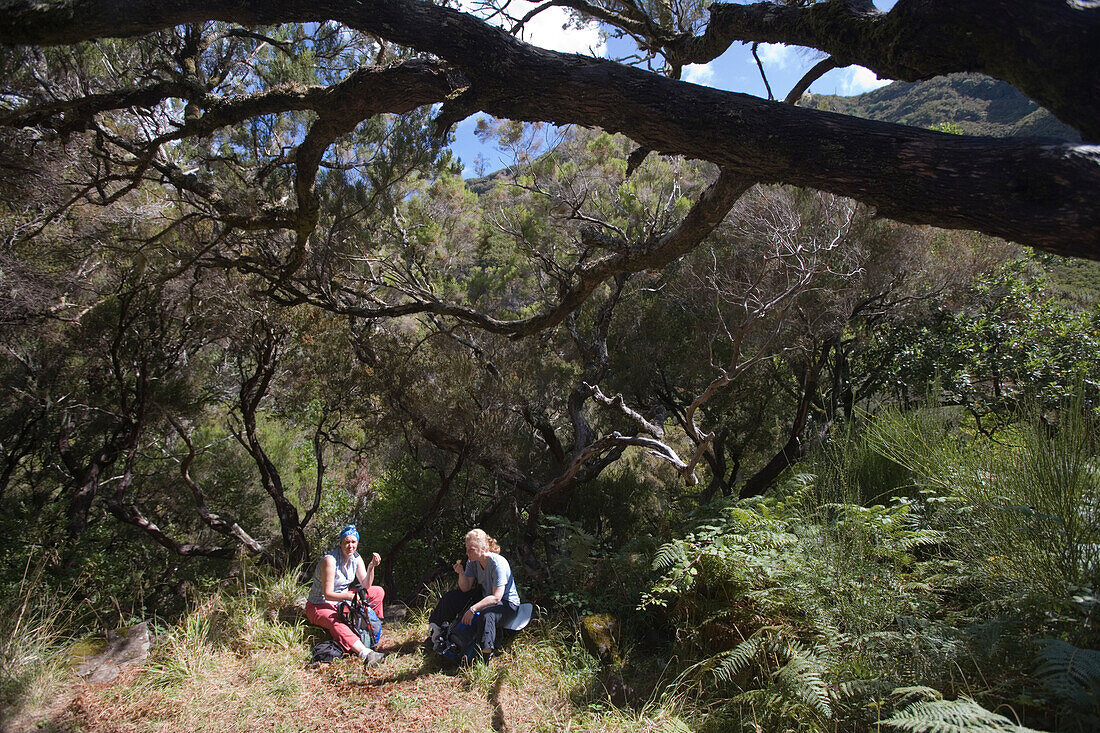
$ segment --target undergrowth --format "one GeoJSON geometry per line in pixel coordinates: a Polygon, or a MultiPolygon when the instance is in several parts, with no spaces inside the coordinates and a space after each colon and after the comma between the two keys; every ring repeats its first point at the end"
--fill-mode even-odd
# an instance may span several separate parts
{"type": "Polygon", "coordinates": [[[1100,667],[1095,649],[1100,536],[1100,484],[1091,420],[1072,402],[1056,415],[1038,415],[1018,428],[1012,441],[994,444],[979,435],[963,433],[942,411],[888,414],[874,421],[870,429],[820,453],[805,473],[793,475],[771,496],[706,507],[680,537],[657,550],[652,567],[662,575],[640,599],[642,612],[662,611],[680,657],[672,691],[703,714],[700,730],[858,731],[879,729],[969,731],[1042,729],[1092,731],[1100,717],[1100,667]],[[898,691],[929,690],[920,700],[898,691]],[[891,499],[886,496],[876,481],[887,481],[891,499]]]}
{"type": "Polygon", "coordinates": [[[45,561],[40,559],[33,567],[28,562],[17,594],[0,600],[0,720],[12,720],[26,710],[44,707],[66,681],[70,658],[72,613],[65,611],[66,603],[41,582],[45,561]]]}
{"type": "MultiPolygon", "coordinates": [[[[317,666],[307,661],[318,632],[285,612],[300,601],[303,589],[292,575],[277,577],[252,571],[215,592],[196,597],[186,615],[160,633],[149,662],[109,687],[85,689],[71,708],[72,723],[86,730],[327,731],[333,729],[472,731],[496,729],[543,731],[960,731],[1092,731],[1100,717],[1100,577],[1100,479],[1091,417],[1072,405],[999,433],[998,442],[960,428],[958,417],[942,409],[882,415],[823,450],[768,496],[713,504],[688,517],[676,538],[659,545],[646,536],[607,551],[574,524],[558,522],[554,532],[576,535],[567,554],[579,586],[557,589],[562,605],[513,638],[491,664],[450,671],[421,648],[427,614],[442,589],[434,587],[403,622],[384,627],[385,662],[364,671],[355,658],[317,666]],[[597,608],[615,611],[624,629],[616,661],[600,663],[579,640],[577,614],[597,608]],[[649,558],[649,586],[631,579],[645,564],[649,558]],[[635,610],[622,610],[632,593],[635,610]]],[[[5,712],[16,709],[64,678],[67,659],[66,619],[39,588],[33,568],[19,597],[8,600],[0,617],[0,691],[5,712]]]]}
{"type": "Polygon", "coordinates": [[[317,630],[299,623],[288,624],[271,602],[296,595],[259,586],[263,581],[279,585],[285,581],[253,579],[249,585],[202,597],[178,623],[165,630],[146,664],[117,684],[82,695],[75,716],[84,730],[113,730],[124,722],[127,730],[322,731],[345,728],[378,731],[481,731],[504,725],[510,730],[549,731],[685,731],[691,729],[675,706],[651,701],[635,707],[611,704],[604,671],[578,640],[573,625],[544,617],[513,637],[491,664],[452,669],[442,666],[438,657],[426,653],[420,643],[426,630],[427,609],[412,609],[404,621],[385,625],[380,649],[388,654],[383,662],[364,671],[358,659],[346,658],[327,664],[309,664],[309,651],[317,630]]]}

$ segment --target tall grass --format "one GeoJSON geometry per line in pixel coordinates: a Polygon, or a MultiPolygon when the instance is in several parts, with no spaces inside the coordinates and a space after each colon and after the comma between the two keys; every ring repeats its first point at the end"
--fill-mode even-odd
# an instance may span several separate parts
{"type": "Polygon", "coordinates": [[[875,423],[872,434],[882,453],[910,470],[941,504],[939,508],[927,507],[951,537],[952,550],[978,582],[990,601],[1020,604],[1024,599],[1063,606],[1072,603],[1073,596],[1087,595],[1100,586],[1100,463],[1096,460],[1095,421],[1075,399],[1056,413],[1040,414],[1034,411],[1000,442],[954,439],[943,436],[942,418],[932,409],[909,415],[889,414],[875,423]]]}
{"type": "Polygon", "coordinates": [[[12,718],[23,709],[40,707],[63,682],[70,661],[68,651],[72,641],[70,627],[72,616],[64,602],[41,582],[46,558],[41,558],[33,566],[28,562],[17,594],[0,600],[0,718],[12,718]]]}

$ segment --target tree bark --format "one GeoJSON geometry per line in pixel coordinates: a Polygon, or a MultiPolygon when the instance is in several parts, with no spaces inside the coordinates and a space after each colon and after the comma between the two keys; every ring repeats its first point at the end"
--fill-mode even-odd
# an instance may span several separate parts
{"type": "Polygon", "coordinates": [[[276,558],[276,567],[281,570],[300,567],[309,560],[311,553],[310,544],[305,535],[305,524],[301,520],[297,509],[286,496],[279,471],[267,454],[259,438],[257,422],[257,410],[266,393],[277,368],[277,356],[281,337],[265,324],[259,322],[257,326],[253,351],[256,361],[253,371],[242,382],[239,392],[239,402],[242,430],[234,432],[234,437],[250,455],[257,467],[263,487],[273,502],[279,522],[286,558],[276,558]]]}
{"type": "Polygon", "coordinates": [[[766,464],[748,479],[739,491],[739,499],[762,495],[781,474],[805,455],[810,446],[802,438],[807,425],[811,407],[817,396],[821,371],[833,346],[832,342],[827,342],[822,348],[822,352],[816,360],[807,365],[807,370],[803,378],[803,385],[795,415],[787,442],[766,464]]]}

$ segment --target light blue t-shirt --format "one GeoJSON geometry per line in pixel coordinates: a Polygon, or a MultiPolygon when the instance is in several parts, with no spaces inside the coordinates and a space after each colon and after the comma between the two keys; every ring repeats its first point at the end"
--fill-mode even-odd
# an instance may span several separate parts
{"type": "Polygon", "coordinates": [[[467,561],[465,568],[465,575],[476,580],[480,585],[486,596],[491,595],[496,587],[505,586],[505,591],[501,601],[514,609],[520,605],[520,597],[508,561],[501,555],[494,553],[488,553],[488,562],[483,569],[479,562],[467,561]]]}

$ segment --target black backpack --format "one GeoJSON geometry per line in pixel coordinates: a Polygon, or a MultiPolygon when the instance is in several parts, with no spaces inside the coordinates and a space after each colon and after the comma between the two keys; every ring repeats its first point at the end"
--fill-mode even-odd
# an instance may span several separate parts
{"type": "Polygon", "coordinates": [[[311,662],[315,662],[328,663],[344,656],[344,652],[340,646],[334,640],[327,640],[317,644],[313,648],[311,662]]]}
{"type": "Polygon", "coordinates": [[[477,613],[475,616],[473,625],[462,624],[462,617],[465,613],[465,608],[453,621],[442,623],[442,633],[439,639],[433,645],[434,650],[448,662],[471,661],[478,651],[477,636],[477,613]]]}

